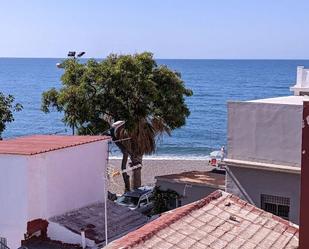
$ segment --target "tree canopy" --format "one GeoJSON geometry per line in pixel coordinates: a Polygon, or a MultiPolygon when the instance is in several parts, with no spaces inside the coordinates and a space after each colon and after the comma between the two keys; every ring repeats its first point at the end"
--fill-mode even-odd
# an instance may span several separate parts
{"type": "Polygon", "coordinates": [[[62,87],[58,90],[54,88],[43,93],[42,104],[42,110],[48,113],[53,106],[57,111],[64,112],[64,123],[77,130],[78,134],[100,134],[110,127],[111,122],[122,120],[126,122],[124,128],[118,131],[117,138],[130,138],[130,139],[117,144],[123,153],[128,153],[134,165],[140,162],[143,155],[153,153],[156,148],[156,137],[164,133],[170,134],[171,131],[184,125],[190,113],[184,98],[192,95],[192,91],[186,88],[180,74],[163,65],[158,65],[154,59],[151,53],[146,52],[141,54],[127,55],[121,55],[111,54],[103,61],[89,60],[84,65],[75,59],[68,59],[63,62],[64,73],[62,77],[62,87]]]}
{"type": "Polygon", "coordinates": [[[11,95],[5,96],[1,91],[0,94],[0,139],[2,139],[2,134],[3,132],[6,128],[7,123],[13,122],[14,120],[13,112],[22,110],[22,105],[18,103],[16,104],[14,104],[14,97],[11,95]]]}

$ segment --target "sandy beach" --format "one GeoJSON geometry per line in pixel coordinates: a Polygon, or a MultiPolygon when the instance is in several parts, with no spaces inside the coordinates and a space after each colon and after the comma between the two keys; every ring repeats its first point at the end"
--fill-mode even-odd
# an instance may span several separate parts
{"type": "MultiPolygon", "coordinates": [[[[154,185],[155,181],[154,177],[161,175],[172,174],[195,170],[203,171],[207,171],[212,169],[207,164],[208,161],[205,159],[177,159],[179,158],[160,159],[153,158],[151,159],[144,159],[143,163],[142,176],[142,185],[154,185]]],[[[124,185],[123,183],[122,176],[117,176],[109,180],[109,190],[113,193],[122,194],[124,189],[124,185]]],[[[120,169],[121,165],[121,159],[109,159],[109,167],[116,169],[120,169]]]]}

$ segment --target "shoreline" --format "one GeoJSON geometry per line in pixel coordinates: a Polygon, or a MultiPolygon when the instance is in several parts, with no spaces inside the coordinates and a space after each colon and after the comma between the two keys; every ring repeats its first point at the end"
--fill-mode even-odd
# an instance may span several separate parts
{"type": "MultiPolygon", "coordinates": [[[[170,160],[172,161],[177,160],[192,161],[196,161],[209,160],[210,158],[210,156],[208,155],[206,156],[147,156],[143,158],[143,162],[145,160],[170,160]]],[[[109,160],[120,160],[123,158],[120,156],[109,156],[109,160]]]]}

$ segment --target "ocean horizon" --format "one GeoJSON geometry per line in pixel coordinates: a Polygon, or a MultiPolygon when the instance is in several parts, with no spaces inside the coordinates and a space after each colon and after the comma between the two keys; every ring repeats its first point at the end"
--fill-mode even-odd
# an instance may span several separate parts
{"type": "MultiPolygon", "coordinates": [[[[290,95],[289,87],[295,84],[296,76],[296,67],[302,65],[309,68],[309,60],[269,59],[188,59],[157,59],[158,64],[164,64],[180,73],[187,87],[193,90],[194,96],[185,99],[191,111],[190,115],[185,126],[174,131],[171,137],[165,136],[158,141],[158,148],[156,153],[148,158],[192,158],[205,158],[213,150],[220,149],[221,145],[226,145],[227,113],[226,102],[231,101],[241,101],[290,95]]],[[[4,139],[33,134],[71,134],[71,130],[62,123],[62,114],[55,112],[44,114],[40,109],[42,92],[54,87],[61,88],[60,78],[63,71],[56,67],[56,63],[61,62],[62,58],[0,58],[0,91],[6,94],[13,94],[18,102],[24,106],[23,112],[15,113],[15,122],[8,124],[7,128],[3,135],[4,139]]],[[[112,157],[119,157],[116,146],[113,146],[112,157]]]]}

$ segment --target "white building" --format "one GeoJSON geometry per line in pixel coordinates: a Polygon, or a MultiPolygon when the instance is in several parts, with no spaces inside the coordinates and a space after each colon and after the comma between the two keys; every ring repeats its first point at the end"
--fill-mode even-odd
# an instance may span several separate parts
{"type": "Polygon", "coordinates": [[[83,207],[96,202],[103,201],[104,193],[104,189],[103,172],[106,172],[108,145],[109,138],[104,136],[31,136],[8,140],[0,141],[0,167],[1,171],[0,178],[0,237],[6,238],[10,248],[18,248],[27,233],[32,221],[39,219],[47,220],[51,217],[60,215],[71,210],[83,207]]]}
{"type": "Polygon", "coordinates": [[[289,89],[295,93],[293,94],[297,96],[302,95],[308,95],[309,89],[309,69],[305,69],[303,66],[299,66],[298,68],[297,66],[297,77],[296,84],[292,87],[289,89]]]}
{"type": "Polygon", "coordinates": [[[294,91],[295,96],[291,96],[256,100],[243,102],[232,102],[228,103],[228,152],[225,162],[227,166],[226,187],[227,192],[233,193],[263,209],[290,220],[295,223],[299,224],[300,173],[301,157],[301,142],[303,101],[309,101],[309,96],[298,96],[301,95],[307,95],[309,91],[309,70],[302,67],[298,67],[297,74],[297,82],[295,86],[290,89],[294,91]]]}

